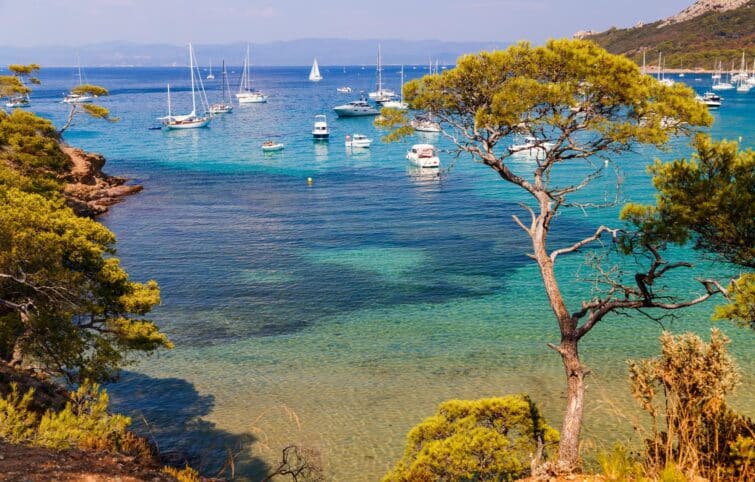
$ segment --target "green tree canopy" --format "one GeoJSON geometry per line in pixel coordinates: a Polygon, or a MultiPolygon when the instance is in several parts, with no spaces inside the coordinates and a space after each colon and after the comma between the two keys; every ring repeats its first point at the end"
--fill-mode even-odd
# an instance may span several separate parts
{"type": "MultiPolygon", "coordinates": [[[[109,109],[99,104],[74,102],[69,104],[69,114],[65,123],[57,133],[61,134],[73,125],[73,122],[77,114],[83,113],[91,117],[105,120],[111,122],[117,122],[119,119],[115,117],[111,117],[109,109]]],[[[71,94],[89,96],[97,98],[109,96],[109,91],[105,88],[100,86],[89,84],[82,84],[75,87],[71,90],[71,94]]]]}
{"type": "Polygon", "coordinates": [[[69,380],[106,379],[127,360],[126,355],[133,351],[151,352],[161,347],[171,348],[171,344],[152,322],[143,317],[159,302],[159,289],[154,280],[144,284],[131,281],[116,259],[110,256],[114,254],[114,236],[102,225],[89,219],[76,216],[60,199],[50,199],[4,186],[0,191],[0,340],[0,357],[13,365],[25,362],[37,364],[53,373],[65,375],[69,380]]]}
{"type": "MultiPolygon", "coordinates": [[[[705,106],[695,100],[693,90],[683,85],[666,86],[641,73],[637,65],[625,57],[610,54],[592,42],[575,40],[552,40],[539,47],[522,42],[507,49],[460,57],[455,68],[411,81],[403,91],[412,108],[430,112],[461,155],[465,153],[494,170],[501,179],[520,188],[530,201],[522,204],[530,219],[522,221],[517,215],[513,218],[532,240],[532,257],[539,267],[548,299],[561,335],[560,343],[548,345],[561,355],[567,381],[567,399],[559,449],[559,466],[568,471],[579,462],[579,436],[583,416],[586,370],[579,360],[578,342],[610,313],[652,309],[671,310],[702,302],[718,291],[708,282],[699,296],[688,300],[673,299],[650,288],[664,273],[690,265],[665,261],[655,246],[647,246],[650,262],[636,265],[637,274],[626,273],[617,278],[618,270],[596,273],[596,297],[569,308],[562,294],[554,267],[559,257],[585,249],[607,234],[617,237],[617,230],[600,225],[592,235],[556,249],[548,245],[548,234],[560,211],[567,208],[594,208],[616,204],[618,197],[608,196],[604,202],[587,202],[579,195],[599,178],[611,176],[618,189],[620,178],[615,157],[642,144],[663,149],[672,136],[689,134],[713,121],[705,106]],[[520,165],[514,168],[514,157],[532,151],[530,170],[520,165]],[[534,146],[516,148],[511,144],[518,135],[530,138],[534,146]]],[[[406,127],[406,116],[389,112],[383,122],[390,127],[406,127]]]]}

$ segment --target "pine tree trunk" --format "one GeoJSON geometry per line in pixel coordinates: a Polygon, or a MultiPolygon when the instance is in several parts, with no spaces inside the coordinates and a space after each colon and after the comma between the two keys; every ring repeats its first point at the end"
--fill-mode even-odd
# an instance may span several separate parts
{"type": "Polygon", "coordinates": [[[558,464],[561,470],[572,471],[579,466],[580,461],[579,456],[580,434],[583,417],[585,386],[584,382],[585,372],[580,362],[576,341],[563,340],[560,347],[562,351],[562,359],[567,379],[567,404],[564,416],[560,437],[558,464]]]}

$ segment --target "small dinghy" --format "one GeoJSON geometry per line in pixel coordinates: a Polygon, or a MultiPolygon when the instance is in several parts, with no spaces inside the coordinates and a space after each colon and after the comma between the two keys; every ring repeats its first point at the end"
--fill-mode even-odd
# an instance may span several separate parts
{"type": "Polygon", "coordinates": [[[272,141],[265,141],[267,142],[263,143],[261,147],[264,152],[274,152],[283,150],[285,146],[281,143],[272,141]]]}

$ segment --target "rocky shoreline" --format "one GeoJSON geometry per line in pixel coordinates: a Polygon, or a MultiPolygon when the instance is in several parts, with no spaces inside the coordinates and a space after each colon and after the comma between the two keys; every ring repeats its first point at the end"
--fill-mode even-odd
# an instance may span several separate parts
{"type": "Polygon", "coordinates": [[[70,207],[78,214],[82,216],[94,217],[106,213],[111,205],[118,203],[128,196],[141,191],[144,186],[128,184],[129,179],[105,174],[102,170],[106,162],[105,158],[101,155],[63,144],[61,148],[70,158],[72,162],[72,169],[66,179],[64,194],[70,207]]]}

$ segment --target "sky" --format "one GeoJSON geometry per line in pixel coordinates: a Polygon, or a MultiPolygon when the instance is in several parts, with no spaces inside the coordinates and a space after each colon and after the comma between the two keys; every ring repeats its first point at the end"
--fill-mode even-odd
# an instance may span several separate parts
{"type": "Polygon", "coordinates": [[[361,39],[393,38],[409,40],[432,39],[452,41],[512,41],[527,39],[537,43],[551,37],[571,36],[575,31],[586,29],[602,30],[614,26],[630,26],[639,21],[651,21],[672,15],[691,4],[691,0],[352,0],[0,0],[0,45],[23,47],[50,45],[79,46],[115,41],[182,45],[190,41],[207,44],[246,41],[256,43],[307,38],[338,38],[361,39]]]}

